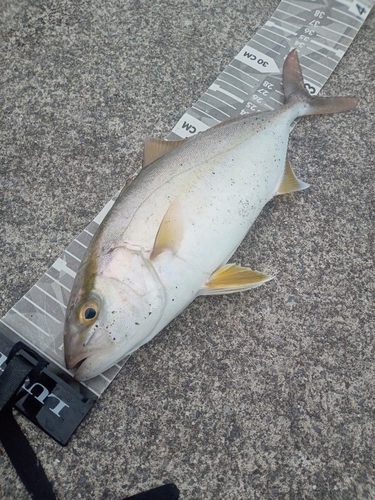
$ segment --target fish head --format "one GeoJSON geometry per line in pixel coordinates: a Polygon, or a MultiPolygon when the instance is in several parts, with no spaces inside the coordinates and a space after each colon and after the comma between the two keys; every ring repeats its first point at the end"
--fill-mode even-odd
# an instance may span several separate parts
{"type": "Polygon", "coordinates": [[[120,247],[113,250],[98,262],[94,273],[89,263],[83,263],[75,279],[67,309],[64,334],[65,363],[68,369],[76,369],[75,378],[81,381],[97,376],[134,351],[153,337],[155,328],[161,317],[165,304],[165,292],[150,262],[141,252],[132,251],[125,247],[120,247]]]}

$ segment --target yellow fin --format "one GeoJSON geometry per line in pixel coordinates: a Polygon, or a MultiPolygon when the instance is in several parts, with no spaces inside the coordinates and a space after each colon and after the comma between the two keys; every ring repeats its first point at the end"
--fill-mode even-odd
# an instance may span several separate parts
{"type": "Polygon", "coordinates": [[[170,141],[162,140],[151,138],[147,138],[145,141],[143,159],[143,163],[142,168],[146,168],[152,163],[170,151],[180,146],[184,143],[190,139],[186,139],[174,141],[170,141]]]}
{"type": "Polygon", "coordinates": [[[243,291],[260,286],[267,281],[271,280],[273,278],[266,274],[250,269],[250,268],[238,266],[234,264],[227,264],[215,272],[201,290],[199,294],[206,295],[212,295],[232,293],[239,291],[243,291]]]}
{"type": "Polygon", "coordinates": [[[288,158],[287,156],[285,164],[285,168],[283,177],[277,192],[278,195],[303,190],[309,187],[310,185],[298,179],[293,172],[288,158]]]}
{"type": "Polygon", "coordinates": [[[163,217],[156,236],[153,249],[150,255],[151,260],[156,257],[165,250],[170,250],[173,254],[177,253],[183,238],[183,219],[182,210],[180,204],[177,200],[174,200],[163,217]]]}

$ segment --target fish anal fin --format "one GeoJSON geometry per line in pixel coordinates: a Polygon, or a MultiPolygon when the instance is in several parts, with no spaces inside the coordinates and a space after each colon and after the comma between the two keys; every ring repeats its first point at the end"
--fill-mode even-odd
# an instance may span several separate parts
{"type": "Polygon", "coordinates": [[[169,207],[161,222],[157,233],[152,251],[149,258],[153,259],[163,252],[168,250],[175,254],[179,250],[183,237],[184,230],[183,217],[181,206],[178,200],[174,200],[169,207]]]}
{"type": "Polygon", "coordinates": [[[142,168],[146,168],[152,163],[172,150],[180,146],[184,143],[190,139],[186,139],[174,141],[169,141],[151,138],[147,138],[145,141],[143,159],[143,163],[142,168]]]}
{"type": "Polygon", "coordinates": [[[200,295],[212,295],[225,294],[248,290],[259,286],[273,278],[268,275],[251,269],[250,268],[238,266],[234,264],[228,264],[218,269],[200,291],[200,295]]]}
{"type": "Polygon", "coordinates": [[[283,177],[277,191],[277,195],[289,193],[302,190],[307,189],[310,185],[302,181],[296,177],[291,167],[288,157],[287,156],[285,164],[285,168],[283,177]]]}

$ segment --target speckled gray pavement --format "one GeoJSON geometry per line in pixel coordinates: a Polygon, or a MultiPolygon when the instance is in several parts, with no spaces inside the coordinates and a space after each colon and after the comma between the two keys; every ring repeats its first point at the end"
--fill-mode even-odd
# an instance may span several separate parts
{"type": "MultiPolygon", "coordinates": [[[[266,206],[233,260],[277,276],[273,281],[252,292],[222,297],[200,297],[150,343],[135,353],[77,431],[67,448],[62,448],[22,417],[18,417],[60,499],[118,499],[172,481],[181,489],[181,499],[375,499],[374,307],[375,79],[375,16],[372,12],[321,94],[358,96],[362,101],[354,112],[333,116],[305,118],[294,129],[290,143],[290,157],[299,176],[312,185],[308,191],[276,198],[266,206]]],[[[2,315],[24,294],[139,166],[144,136],[165,137],[187,108],[195,101],[277,7],[277,0],[247,1],[96,0],[82,1],[3,0],[1,36],[1,123],[1,308],[2,315]]],[[[28,496],[0,447],[0,498],[27,500],[28,496]]]]}

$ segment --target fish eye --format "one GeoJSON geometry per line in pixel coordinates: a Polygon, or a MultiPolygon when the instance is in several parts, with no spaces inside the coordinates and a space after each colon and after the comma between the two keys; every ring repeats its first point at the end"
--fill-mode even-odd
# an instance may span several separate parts
{"type": "Polygon", "coordinates": [[[99,314],[99,304],[94,300],[88,300],[79,307],[77,316],[80,323],[87,326],[93,323],[97,318],[99,314]]]}
{"type": "Polygon", "coordinates": [[[95,318],[97,314],[97,311],[93,308],[92,307],[88,307],[84,312],[85,319],[90,320],[95,318]]]}

